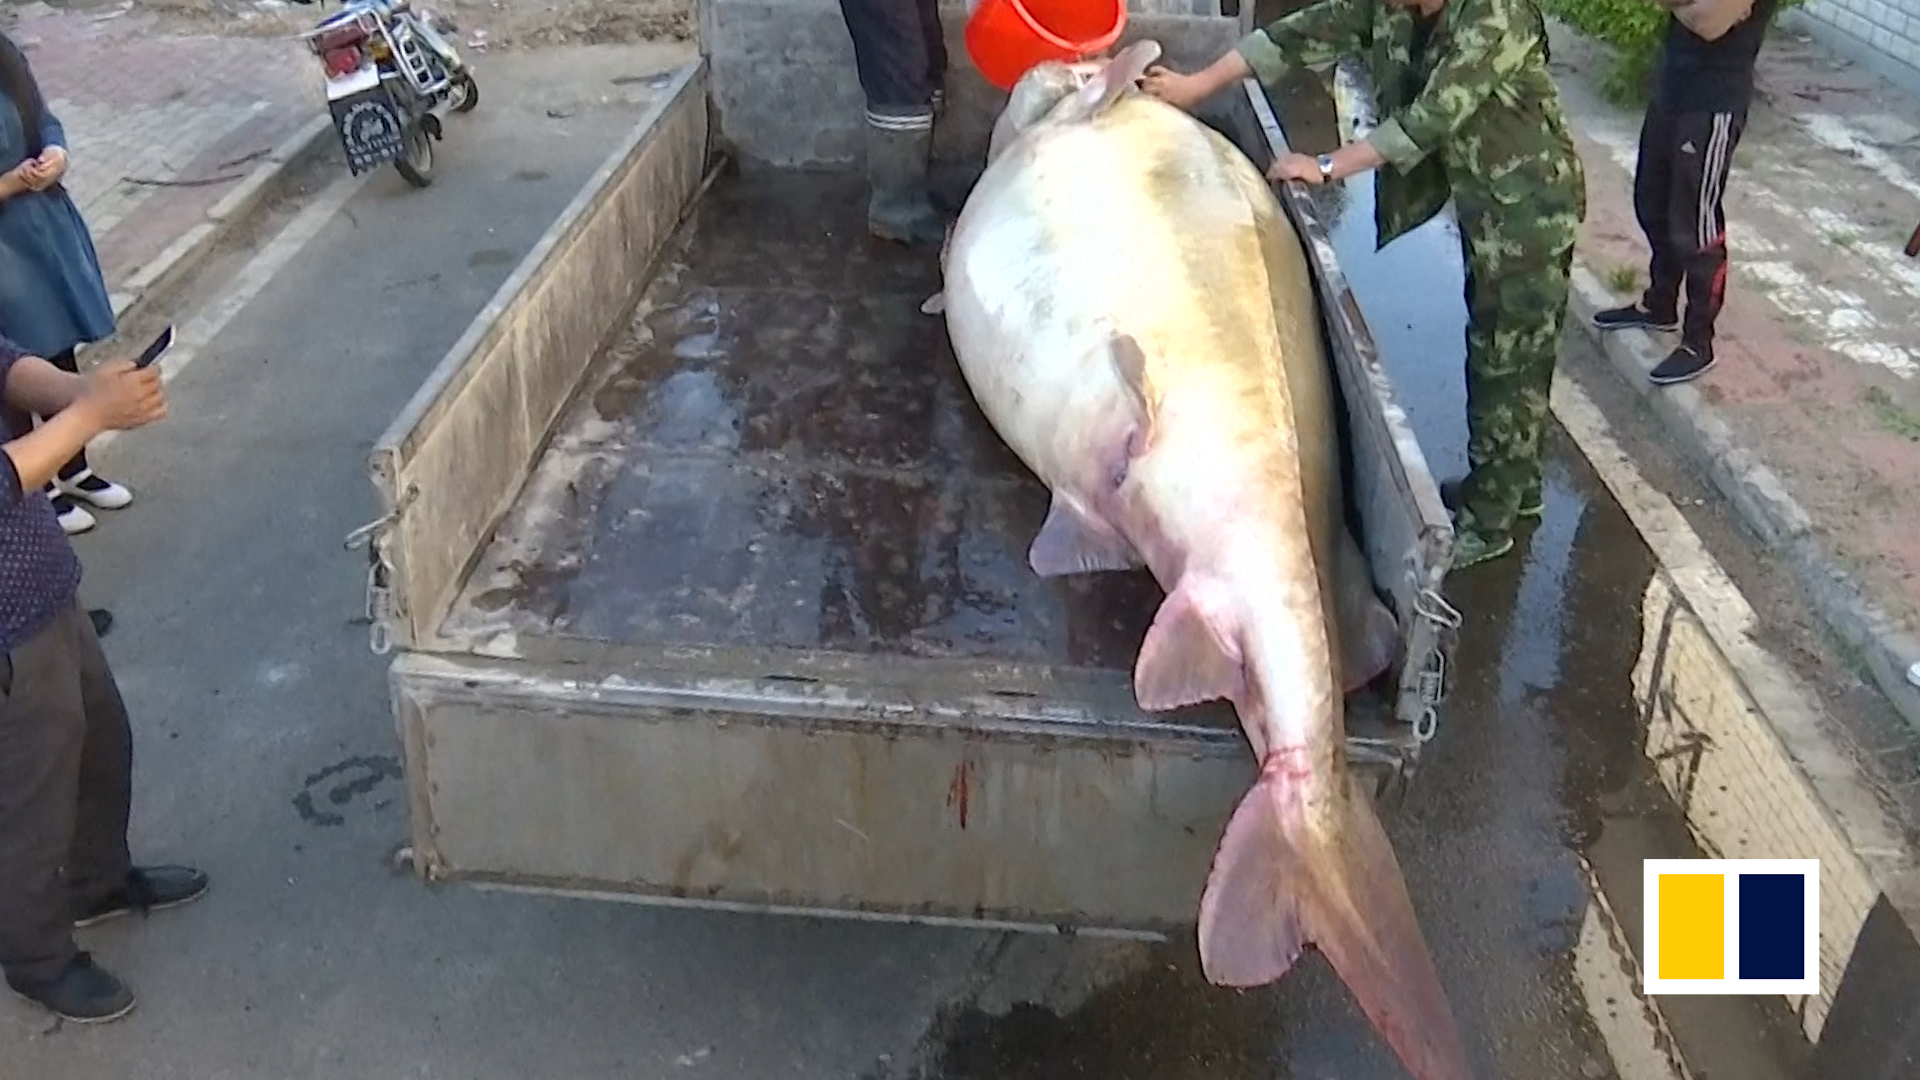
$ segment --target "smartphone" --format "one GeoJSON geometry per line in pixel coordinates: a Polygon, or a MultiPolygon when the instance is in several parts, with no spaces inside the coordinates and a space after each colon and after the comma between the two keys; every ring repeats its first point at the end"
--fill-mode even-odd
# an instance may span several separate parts
{"type": "Polygon", "coordinates": [[[170,323],[162,331],[146,348],[135,361],[135,369],[146,369],[172,346],[175,335],[175,327],[170,323]]]}

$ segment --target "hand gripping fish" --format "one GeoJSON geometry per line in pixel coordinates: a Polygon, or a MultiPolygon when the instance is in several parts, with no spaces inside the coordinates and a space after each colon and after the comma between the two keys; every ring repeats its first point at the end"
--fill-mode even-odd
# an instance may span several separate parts
{"type": "Polygon", "coordinates": [[[1147,567],[1167,593],[1139,653],[1133,682],[1141,708],[1159,712],[1222,698],[1232,701],[1259,764],[1258,778],[1225,828],[1201,902],[1197,931],[1205,975],[1216,985],[1254,986],[1280,979],[1309,942],[1320,947],[1416,1080],[1469,1080],[1470,1068],[1390,844],[1365,791],[1349,777],[1344,754],[1343,691],[1367,683],[1393,661],[1398,645],[1393,618],[1372,590],[1364,559],[1343,520],[1332,393],[1309,270],[1300,241],[1263,177],[1235,146],[1203,124],[1133,88],[1160,47],[1140,41],[1108,63],[1041,64],[1017,84],[992,136],[988,166],[956,222],[942,256],[944,288],[923,310],[944,311],[955,353],[978,403],[1002,437],[1052,491],[1052,506],[1029,554],[1042,576],[1147,567]]]}

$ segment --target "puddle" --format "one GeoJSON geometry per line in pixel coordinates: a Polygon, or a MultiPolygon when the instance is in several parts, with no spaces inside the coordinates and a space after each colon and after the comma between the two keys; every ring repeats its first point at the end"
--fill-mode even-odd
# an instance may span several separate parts
{"type": "Polygon", "coordinates": [[[1206,985],[1188,946],[1156,947],[1150,965],[1093,993],[1082,1005],[1061,1015],[1042,1005],[1023,1001],[1001,1016],[972,1007],[943,1016],[937,1023],[929,1080],[1266,1080],[1276,1074],[1273,1001],[1271,994],[1215,991],[1206,985]]]}

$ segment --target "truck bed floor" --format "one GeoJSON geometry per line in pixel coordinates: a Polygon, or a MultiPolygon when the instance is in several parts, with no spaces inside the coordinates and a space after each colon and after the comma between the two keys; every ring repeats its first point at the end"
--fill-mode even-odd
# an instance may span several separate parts
{"type": "Polygon", "coordinates": [[[505,633],[654,647],[701,646],[807,650],[1103,669],[1123,680],[1162,594],[1146,572],[1042,580],[1027,567],[1026,551],[1046,512],[1047,492],[1010,453],[979,412],[950,352],[942,320],[917,309],[938,286],[935,252],[882,245],[864,232],[865,184],[855,175],[804,173],[724,178],[703,200],[671,249],[629,329],[596,362],[529,483],[474,572],[448,620],[448,631],[478,641],[505,633]]]}

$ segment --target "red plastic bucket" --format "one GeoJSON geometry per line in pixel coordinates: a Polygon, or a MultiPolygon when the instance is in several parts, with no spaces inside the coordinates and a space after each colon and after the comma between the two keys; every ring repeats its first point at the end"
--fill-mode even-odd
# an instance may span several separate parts
{"type": "Polygon", "coordinates": [[[1072,62],[1111,47],[1126,27],[1128,13],[1125,0],[983,0],[969,18],[964,31],[965,47],[977,70],[990,83],[1002,90],[1011,90],[1021,76],[1037,64],[1049,60],[1072,62]]]}

